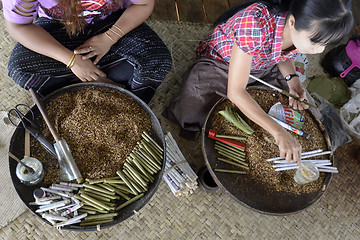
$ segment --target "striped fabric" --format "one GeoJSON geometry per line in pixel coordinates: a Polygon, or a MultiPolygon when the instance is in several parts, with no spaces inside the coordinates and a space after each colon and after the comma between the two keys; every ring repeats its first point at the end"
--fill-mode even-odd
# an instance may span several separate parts
{"type": "MultiPolygon", "coordinates": [[[[106,73],[111,67],[116,67],[117,63],[125,59],[134,66],[134,71],[133,78],[129,87],[132,92],[143,91],[146,87],[155,90],[161,83],[171,68],[172,62],[170,53],[165,45],[156,33],[145,24],[143,24],[127,34],[111,47],[110,51],[101,59],[97,65],[106,73]]],[[[75,77],[71,70],[62,63],[50,58],[32,51],[17,43],[11,55],[8,67],[9,75],[17,84],[26,89],[33,88],[40,90],[47,81],[69,81],[75,77]]],[[[62,44],[69,49],[74,49],[79,46],[92,36],[102,33],[109,29],[124,11],[120,10],[114,13],[104,20],[97,23],[88,25],[83,33],[75,37],[69,38],[62,24],[54,20],[43,18],[38,18],[35,23],[43,28],[62,44]]]]}
{"type": "Polygon", "coordinates": [[[282,35],[285,23],[286,16],[277,16],[270,13],[264,4],[256,3],[237,13],[226,22],[217,26],[200,44],[196,51],[198,57],[204,56],[230,63],[231,52],[234,42],[241,50],[250,55],[253,55],[252,69],[255,70],[262,69],[280,62],[284,61],[289,58],[295,58],[298,51],[296,49],[289,52],[282,52],[282,35]]]}

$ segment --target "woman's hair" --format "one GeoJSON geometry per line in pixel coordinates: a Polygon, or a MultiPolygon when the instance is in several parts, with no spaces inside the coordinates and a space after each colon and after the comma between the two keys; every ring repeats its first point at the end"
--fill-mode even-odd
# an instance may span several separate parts
{"type": "MultiPolygon", "coordinates": [[[[75,0],[60,0],[59,3],[59,8],[61,9],[62,13],[62,18],[65,23],[65,27],[69,35],[72,36],[76,35],[81,32],[82,32],[84,28],[86,23],[83,17],[82,18],[83,7],[81,3],[81,1],[75,0]]],[[[115,9],[115,7],[119,6],[123,7],[123,1],[121,0],[114,0],[110,1],[107,2],[111,2],[115,9]]]]}
{"type": "Polygon", "coordinates": [[[351,7],[351,0],[293,0],[290,9],[289,13],[293,15],[295,19],[295,29],[299,31],[302,30],[312,30],[312,34],[310,38],[312,42],[324,45],[341,43],[342,38],[349,34],[352,29],[354,22],[351,7]]]}
{"type": "Polygon", "coordinates": [[[308,30],[314,31],[310,38],[313,43],[317,43],[325,45],[332,44],[338,44],[345,36],[349,34],[353,26],[354,22],[351,7],[351,0],[250,0],[230,9],[218,18],[213,25],[215,27],[220,24],[224,23],[235,14],[254,3],[262,3],[267,6],[268,10],[273,14],[279,15],[287,12],[288,16],[293,15],[295,19],[295,29],[298,31],[305,30],[310,31],[308,30]]]}

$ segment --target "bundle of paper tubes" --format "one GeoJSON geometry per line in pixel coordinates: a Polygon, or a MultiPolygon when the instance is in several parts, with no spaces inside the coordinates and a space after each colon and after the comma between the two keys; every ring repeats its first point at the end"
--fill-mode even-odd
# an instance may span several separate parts
{"type": "Polygon", "coordinates": [[[165,171],[163,175],[163,178],[168,185],[175,196],[187,196],[192,193],[198,187],[197,178],[198,178],[196,174],[192,169],[188,163],[170,132],[165,136],[166,148],[166,160],[165,171]]]}

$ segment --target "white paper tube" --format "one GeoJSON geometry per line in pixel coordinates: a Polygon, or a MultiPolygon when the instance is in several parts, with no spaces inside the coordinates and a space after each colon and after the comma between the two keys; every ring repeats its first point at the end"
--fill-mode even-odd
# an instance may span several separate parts
{"type": "Polygon", "coordinates": [[[330,169],[322,168],[318,168],[319,172],[335,173],[338,173],[338,170],[336,169],[330,169]]]}
{"type": "Polygon", "coordinates": [[[42,217],[48,220],[59,221],[66,221],[68,218],[61,216],[51,214],[45,213],[44,214],[43,212],[42,217]]]}
{"type": "MultiPolygon", "coordinates": [[[[320,153],[324,151],[320,149],[316,149],[318,150],[315,150],[307,152],[303,152],[301,153],[301,157],[306,156],[313,154],[320,153]]],[[[276,157],[272,158],[266,160],[268,161],[281,160],[285,158],[282,157],[276,157]]]]}
{"type": "Polygon", "coordinates": [[[73,204],[69,204],[62,207],[55,209],[58,211],[62,211],[62,210],[70,208],[76,205],[75,203],[71,203],[73,204]]]}
{"type": "Polygon", "coordinates": [[[41,187],[41,189],[47,192],[49,192],[63,197],[70,198],[71,198],[72,194],[68,193],[64,193],[59,191],[47,188],[41,187]]]}
{"type": "Polygon", "coordinates": [[[318,153],[303,155],[305,156],[301,156],[301,159],[304,159],[316,156],[326,155],[331,154],[331,151],[325,151],[323,152],[318,153]]]}
{"type": "Polygon", "coordinates": [[[49,206],[37,209],[35,212],[39,213],[47,211],[51,209],[54,209],[58,207],[62,207],[62,206],[66,205],[66,202],[62,202],[61,200],[61,202],[53,204],[50,204],[49,206]]]}
{"type": "Polygon", "coordinates": [[[320,168],[324,169],[328,169],[337,170],[337,168],[332,166],[321,166],[320,168]]]}
{"type": "Polygon", "coordinates": [[[77,205],[77,204],[74,206],[70,208],[65,210],[65,211],[61,213],[61,216],[65,216],[71,213],[72,213],[77,210],[83,206],[83,203],[79,204],[81,205],[77,205]]]}
{"type": "MultiPolygon", "coordinates": [[[[318,163],[322,163],[329,162],[331,161],[326,159],[322,159],[320,160],[302,160],[302,162],[307,162],[318,163]]],[[[286,160],[275,160],[277,161],[273,161],[273,163],[281,164],[286,163],[290,163],[286,160]]]]}
{"type": "Polygon", "coordinates": [[[61,199],[61,196],[50,196],[48,197],[38,198],[37,197],[36,202],[41,202],[45,201],[54,200],[61,199]]]}
{"type": "Polygon", "coordinates": [[[56,186],[50,186],[49,189],[60,191],[68,192],[72,192],[73,190],[69,188],[56,186]]]}

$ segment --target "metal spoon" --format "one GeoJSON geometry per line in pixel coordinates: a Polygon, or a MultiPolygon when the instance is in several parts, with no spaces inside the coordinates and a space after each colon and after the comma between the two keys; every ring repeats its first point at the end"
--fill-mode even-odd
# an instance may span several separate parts
{"type": "Polygon", "coordinates": [[[8,155],[12,158],[14,159],[28,170],[31,174],[35,173],[34,169],[28,166],[22,162],[14,155],[10,152],[8,152],[8,155]]]}

